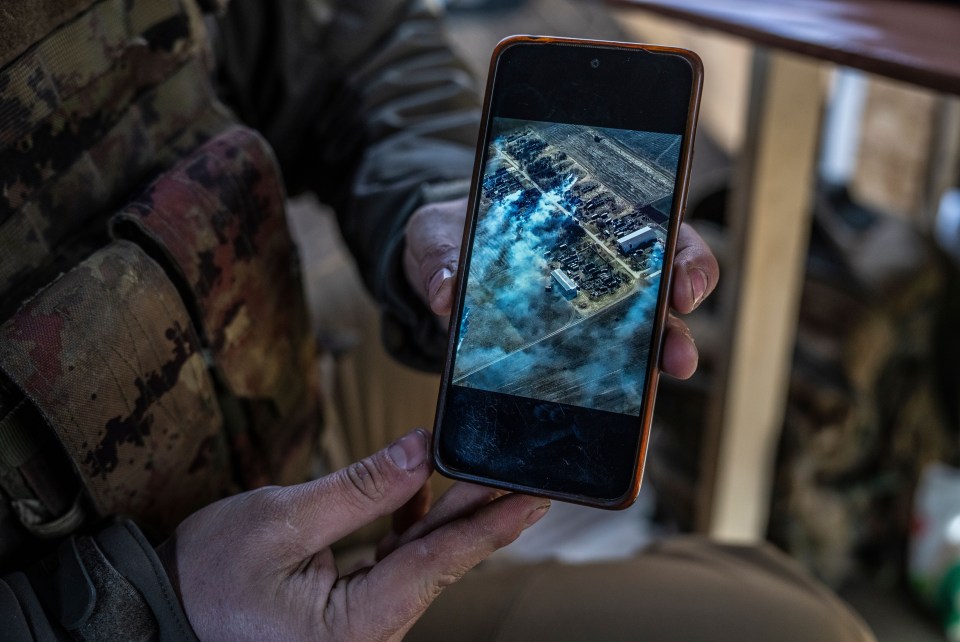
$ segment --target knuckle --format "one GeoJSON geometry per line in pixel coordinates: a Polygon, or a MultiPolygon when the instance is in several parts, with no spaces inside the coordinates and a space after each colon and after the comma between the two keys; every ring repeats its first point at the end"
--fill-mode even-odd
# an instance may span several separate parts
{"type": "Polygon", "coordinates": [[[419,599],[422,607],[425,608],[431,604],[442,592],[446,588],[454,584],[461,579],[465,571],[461,572],[455,572],[446,571],[438,574],[429,580],[425,581],[421,583],[419,599]]]}
{"type": "Polygon", "coordinates": [[[675,265],[686,272],[694,268],[698,267],[698,262],[696,261],[696,257],[689,248],[683,248],[685,249],[678,253],[676,257],[675,265]]]}
{"type": "Polygon", "coordinates": [[[459,248],[452,243],[444,241],[435,244],[426,250],[423,257],[424,267],[429,270],[439,269],[441,267],[447,267],[455,270],[457,266],[459,248]]]}
{"type": "Polygon", "coordinates": [[[448,526],[451,530],[447,541],[460,542],[460,545],[445,549],[430,537],[411,543],[418,568],[435,569],[431,572],[422,576],[418,586],[418,596],[421,608],[425,608],[436,599],[443,590],[461,580],[465,574],[495,551],[515,540],[521,532],[521,528],[512,529],[500,527],[486,520],[468,520],[448,526]]]}
{"type": "Polygon", "coordinates": [[[340,482],[346,489],[349,495],[358,499],[360,503],[374,503],[383,499],[386,493],[387,482],[382,465],[376,459],[369,457],[352,464],[342,470],[340,482]]]}
{"type": "Polygon", "coordinates": [[[422,575],[418,587],[418,597],[421,608],[425,608],[436,599],[444,589],[460,580],[463,576],[472,566],[452,562],[445,565],[438,564],[441,557],[436,549],[422,541],[417,544],[416,554],[422,568],[435,568],[440,565],[444,567],[433,573],[422,575]]]}

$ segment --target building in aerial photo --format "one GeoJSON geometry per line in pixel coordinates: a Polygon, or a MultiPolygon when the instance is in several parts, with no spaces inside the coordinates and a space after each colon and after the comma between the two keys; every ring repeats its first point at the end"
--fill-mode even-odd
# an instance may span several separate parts
{"type": "Polygon", "coordinates": [[[561,269],[556,269],[552,271],[552,276],[557,285],[557,291],[568,300],[575,298],[578,293],[578,287],[574,281],[561,269]]]}
{"type": "Polygon", "coordinates": [[[621,250],[624,254],[628,254],[639,248],[652,243],[658,239],[655,232],[651,227],[647,226],[632,232],[618,239],[618,244],[621,250]]]}

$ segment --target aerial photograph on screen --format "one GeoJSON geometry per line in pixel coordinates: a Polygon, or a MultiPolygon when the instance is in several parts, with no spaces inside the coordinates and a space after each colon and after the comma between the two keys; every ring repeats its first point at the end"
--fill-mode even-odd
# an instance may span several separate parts
{"type": "Polygon", "coordinates": [[[498,118],[494,121],[483,179],[463,314],[460,322],[452,383],[467,387],[633,415],[640,410],[681,140],[681,135],[498,118]]]}

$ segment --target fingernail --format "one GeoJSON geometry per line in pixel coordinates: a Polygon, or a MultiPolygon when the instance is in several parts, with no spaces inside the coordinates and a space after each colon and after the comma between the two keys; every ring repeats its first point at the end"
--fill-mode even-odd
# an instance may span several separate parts
{"type": "Polygon", "coordinates": [[[707,279],[703,270],[699,268],[693,268],[687,272],[690,279],[692,290],[694,305],[698,305],[704,297],[707,286],[707,279]]]}
{"type": "Polygon", "coordinates": [[[524,528],[528,528],[540,520],[547,512],[551,506],[550,501],[541,505],[534,509],[528,516],[524,528]]]}
{"type": "Polygon", "coordinates": [[[442,286],[445,281],[453,276],[453,272],[445,266],[444,268],[436,272],[431,279],[428,288],[428,293],[430,298],[434,297],[442,286]]]}
{"type": "Polygon", "coordinates": [[[387,453],[390,458],[399,468],[409,471],[415,470],[423,464],[426,458],[427,450],[427,442],[426,435],[419,429],[404,436],[389,446],[387,453]]]}

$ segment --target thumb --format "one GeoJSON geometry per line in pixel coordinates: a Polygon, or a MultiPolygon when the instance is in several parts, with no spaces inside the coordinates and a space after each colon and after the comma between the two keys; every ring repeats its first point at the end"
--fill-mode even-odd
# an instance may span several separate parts
{"type": "Polygon", "coordinates": [[[430,473],[428,453],[429,434],[420,428],[403,436],[385,449],[318,480],[282,489],[285,519],[289,528],[296,529],[299,542],[309,550],[318,551],[374,520],[392,513],[413,497],[424,484],[430,473]]]}
{"type": "Polygon", "coordinates": [[[455,278],[457,271],[459,256],[459,249],[449,241],[437,239],[431,236],[428,241],[435,243],[427,247],[416,247],[427,242],[417,236],[409,239],[404,251],[403,260],[404,270],[410,283],[430,308],[433,313],[441,317],[449,314],[452,306],[455,278]]]}
{"type": "Polygon", "coordinates": [[[441,317],[450,315],[452,308],[455,287],[456,265],[458,257],[455,253],[444,258],[444,263],[432,273],[427,288],[429,305],[432,312],[441,317]]]}
{"type": "Polygon", "coordinates": [[[434,314],[442,317],[450,313],[453,297],[453,287],[458,267],[460,247],[464,232],[467,202],[466,198],[457,200],[429,203],[419,208],[410,218],[405,229],[406,239],[403,260],[404,270],[410,284],[430,307],[434,314]]]}

